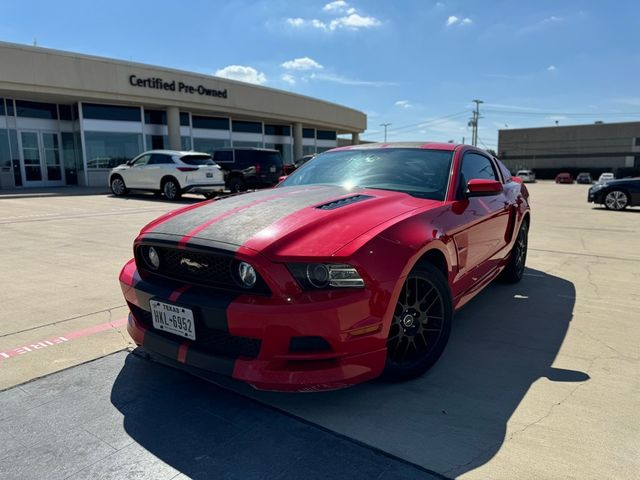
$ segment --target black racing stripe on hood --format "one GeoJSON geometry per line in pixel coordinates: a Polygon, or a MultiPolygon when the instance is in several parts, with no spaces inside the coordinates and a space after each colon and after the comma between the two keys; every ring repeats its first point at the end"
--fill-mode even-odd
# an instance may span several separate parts
{"type": "Polygon", "coordinates": [[[228,243],[240,245],[244,243],[259,232],[281,219],[305,208],[320,204],[352,192],[342,187],[336,186],[327,186],[293,191],[291,194],[276,198],[251,206],[245,210],[224,218],[207,227],[197,234],[195,238],[208,239],[228,243]]]}
{"type": "Polygon", "coordinates": [[[183,236],[196,227],[230,210],[240,207],[249,203],[261,200],[277,195],[278,191],[270,189],[223,198],[181,214],[153,228],[150,233],[157,233],[183,236]]]}

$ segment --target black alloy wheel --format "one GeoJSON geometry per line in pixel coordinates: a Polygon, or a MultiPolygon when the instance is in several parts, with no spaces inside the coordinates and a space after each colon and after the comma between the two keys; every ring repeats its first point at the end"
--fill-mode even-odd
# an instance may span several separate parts
{"type": "Polygon", "coordinates": [[[511,252],[509,260],[505,268],[499,278],[508,283],[517,283],[522,279],[525,270],[528,246],[528,223],[525,219],[521,225],[514,245],[511,252]]]}
{"type": "Polygon", "coordinates": [[[604,203],[606,208],[612,210],[620,211],[625,209],[629,205],[628,197],[625,192],[618,190],[609,191],[605,197],[604,203]]]}
{"type": "Polygon", "coordinates": [[[167,179],[163,184],[162,190],[164,195],[166,199],[171,200],[178,200],[181,196],[181,192],[180,187],[176,180],[172,179],[167,179]]]}
{"type": "Polygon", "coordinates": [[[424,264],[415,268],[408,276],[397,301],[387,341],[387,356],[384,377],[391,380],[405,380],[417,377],[427,371],[440,357],[448,341],[451,329],[451,322],[453,314],[451,294],[443,274],[432,264],[424,264]]]}
{"type": "Polygon", "coordinates": [[[123,179],[119,176],[114,176],[111,180],[110,184],[111,192],[116,196],[120,196],[124,195],[128,193],[128,189],[127,189],[123,179]]]}
{"type": "Polygon", "coordinates": [[[243,179],[239,177],[234,177],[229,180],[228,185],[229,190],[233,193],[238,193],[246,190],[246,185],[243,179]]]}

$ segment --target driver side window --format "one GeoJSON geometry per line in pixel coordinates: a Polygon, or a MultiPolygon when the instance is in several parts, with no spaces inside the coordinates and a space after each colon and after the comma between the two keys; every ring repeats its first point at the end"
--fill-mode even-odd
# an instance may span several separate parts
{"type": "Polygon", "coordinates": [[[482,155],[475,153],[468,153],[463,156],[458,193],[458,198],[464,198],[464,193],[467,189],[467,181],[474,179],[481,179],[500,180],[490,159],[482,155]]]}
{"type": "Polygon", "coordinates": [[[148,164],[151,157],[151,156],[152,155],[148,154],[140,157],[132,163],[132,166],[139,167],[144,166],[148,164]]]}

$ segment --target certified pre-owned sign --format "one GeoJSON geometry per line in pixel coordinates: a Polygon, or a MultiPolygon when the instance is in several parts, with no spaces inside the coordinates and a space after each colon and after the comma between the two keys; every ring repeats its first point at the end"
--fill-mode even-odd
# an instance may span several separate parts
{"type": "Polygon", "coordinates": [[[166,81],[158,77],[144,78],[140,78],[135,75],[129,75],[129,82],[132,86],[156,89],[162,90],[182,92],[192,94],[223,98],[227,99],[227,89],[221,90],[208,88],[203,85],[199,85],[195,86],[181,82],[171,81],[166,81]]]}

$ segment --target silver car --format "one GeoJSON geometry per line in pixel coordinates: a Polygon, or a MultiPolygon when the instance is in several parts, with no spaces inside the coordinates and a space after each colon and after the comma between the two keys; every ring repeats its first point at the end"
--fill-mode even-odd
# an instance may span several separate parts
{"type": "Polygon", "coordinates": [[[183,193],[201,193],[208,197],[224,190],[225,184],[224,173],[212,159],[210,154],[190,151],[152,150],[141,154],[126,163],[113,168],[109,175],[109,185],[114,195],[118,196],[127,194],[131,190],[153,191],[163,194],[168,200],[178,200],[183,193]]]}

